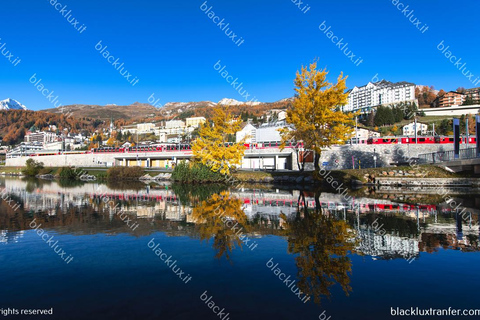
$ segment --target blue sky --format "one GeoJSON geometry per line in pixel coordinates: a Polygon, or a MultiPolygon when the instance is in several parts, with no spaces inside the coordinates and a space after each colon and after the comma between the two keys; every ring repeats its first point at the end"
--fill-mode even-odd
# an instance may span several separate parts
{"type": "Polygon", "coordinates": [[[230,74],[244,83],[243,87],[260,101],[269,102],[293,96],[293,81],[296,71],[303,65],[319,58],[319,66],[329,68],[332,81],[342,71],[348,76],[347,87],[365,84],[375,76],[392,81],[409,81],[418,84],[433,85],[438,89],[453,90],[460,86],[468,88],[474,86],[436,47],[443,40],[475,76],[480,75],[478,34],[480,30],[477,20],[480,1],[454,1],[439,0],[403,1],[423,25],[428,25],[428,30],[422,33],[397,6],[397,0],[373,0],[303,1],[299,8],[292,0],[253,0],[231,1],[208,0],[207,4],[218,17],[229,23],[237,37],[244,37],[244,43],[238,46],[200,9],[205,0],[164,1],[140,0],[63,0],[58,2],[71,11],[72,17],[88,27],[81,34],[47,0],[26,0],[22,1],[1,1],[0,44],[21,60],[16,66],[0,54],[0,99],[11,98],[18,100],[33,110],[51,108],[52,104],[28,80],[35,73],[49,91],[53,91],[61,104],[129,104],[137,101],[146,103],[153,92],[162,104],[172,101],[218,101],[225,97],[242,100],[242,96],[212,67],[219,59],[230,74]],[[139,78],[139,82],[133,87],[94,47],[101,40],[111,55],[120,60],[131,74],[139,78]],[[357,66],[318,28],[324,20],[338,38],[343,38],[356,57],[362,56],[363,62],[357,66]],[[311,8],[304,14],[305,4],[311,8]]]}

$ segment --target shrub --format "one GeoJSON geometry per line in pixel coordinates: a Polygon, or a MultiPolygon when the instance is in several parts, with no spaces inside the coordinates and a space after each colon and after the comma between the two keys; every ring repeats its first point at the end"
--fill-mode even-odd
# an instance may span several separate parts
{"type": "Polygon", "coordinates": [[[121,166],[117,167],[113,167],[107,170],[107,180],[134,180],[139,178],[144,175],[144,170],[140,167],[137,166],[133,167],[124,167],[121,166]]]}
{"type": "Polygon", "coordinates": [[[44,167],[42,162],[38,162],[30,158],[26,161],[26,166],[22,171],[23,174],[27,176],[35,176],[39,174],[40,172],[44,167]]]}
{"type": "Polygon", "coordinates": [[[60,178],[61,179],[70,180],[74,180],[77,178],[77,174],[75,170],[70,167],[61,167],[58,174],[60,178]]]}
{"type": "Polygon", "coordinates": [[[106,180],[107,178],[107,173],[105,172],[99,172],[95,174],[95,175],[98,181],[99,180],[106,180]]]}
{"type": "Polygon", "coordinates": [[[51,174],[53,170],[52,168],[43,168],[41,169],[40,169],[38,174],[40,175],[51,174]]]}
{"type": "Polygon", "coordinates": [[[187,163],[183,161],[177,165],[173,171],[172,175],[172,179],[176,181],[187,183],[202,182],[224,182],[226,177],[218,172],[212,171],[210,168],[203,164],[198,162],[193,162],[187,163]]]}

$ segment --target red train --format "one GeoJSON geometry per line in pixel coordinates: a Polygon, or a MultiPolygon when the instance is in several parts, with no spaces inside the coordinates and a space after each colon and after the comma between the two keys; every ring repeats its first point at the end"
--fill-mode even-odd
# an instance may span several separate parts
{"type": "MultiPolygon", "coordinates": [[[[445,136],[437,136],[433,137],[429,136],[425,137],[426,136],[418,136],[417,138],[405,137],[388,137],[370,138],[367,140],[367,144],[451,144],[455,141],[453,137],[445,136]]],[[[465,144],[467,143],[472,144],[476,144],[476,137],[469,137],[467,141],[467,137],[462,137],[459,143],[465,144]]]]}
{"type": "MultiPolygon", "coordinates": [[[[150,152],[156,152],[181,151],[191,151],[191,144],[160,144],[162,145],[148,146],[130,147],[128,148],[114,147],[96,148],[92,149],[92,153],[116,153],[143,152],[141,153],[150,152]]],[[[246,149],[259,149],[276,148],[280,147],[281,142],[265,142],[263,143],[244,144],[246,149]]],[[[287,143],[285,148],[291,148],[302,145],[302,144],[287,143]]],[[[233,144],[231,143],[227,143],[226,145],[233,144]]]]}

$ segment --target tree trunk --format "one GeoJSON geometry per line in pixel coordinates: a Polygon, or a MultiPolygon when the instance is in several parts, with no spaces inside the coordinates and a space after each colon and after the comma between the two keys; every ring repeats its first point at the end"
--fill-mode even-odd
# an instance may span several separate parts
{"type": "Polygon", "coordinates": [[[321,214],[322,210],[319,198],[320,198],[321,193],[319,189],[317,188],[315,192],[315,198],[316,212],[321,214]]]}
{"type": "Polygon", "coordinates": [[[299,169],[300,172],[303,172],[304,170],[304,165],[303,162],[301,166],[299,159],[300,155],[300,152],[297,148],[296,151],[297,159],[297,165],[299,169]]]}
{"type": "Polygon", "coordinates": [[[315,152],[314,157],[314,167],[316,172],[318,172],[320,169],[319,163],[320,159],[320,154],[315,152]]]}

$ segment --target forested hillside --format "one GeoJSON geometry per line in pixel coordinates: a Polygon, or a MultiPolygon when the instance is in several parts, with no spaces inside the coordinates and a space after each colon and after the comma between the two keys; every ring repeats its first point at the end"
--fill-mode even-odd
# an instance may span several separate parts
{"type": "Polygon", "coordinates": [[[22,141],[26,133],[30,128],[34,127],[39,130],[47,128],[51,125],[56,126],[59,132],[68,127],[68,132],[78,133],[84,130],[87,132],[92,132],[99,127],[103,126],[104,122],[103,121],[90,118],[81,118],[67,117],[62,114],[55,114],[38,111],[12,110],[0,110],[0,136],[3,145],[12,145],[22,141]]]}

